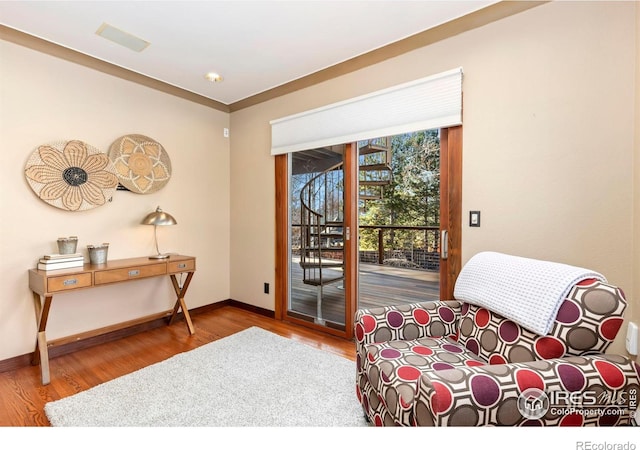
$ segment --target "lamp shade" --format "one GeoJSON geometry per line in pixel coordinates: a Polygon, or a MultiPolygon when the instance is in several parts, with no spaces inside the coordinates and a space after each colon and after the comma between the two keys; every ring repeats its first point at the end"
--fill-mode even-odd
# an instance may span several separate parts
{"type": "Polygon", "coordinates": [[[171,225],[175,225],[178,223],[173,216],[161,210],[162,209],[158,206],[156,210],[148,215],[143,219],[141,223],[146,225],[163,226],[171,225]]]}

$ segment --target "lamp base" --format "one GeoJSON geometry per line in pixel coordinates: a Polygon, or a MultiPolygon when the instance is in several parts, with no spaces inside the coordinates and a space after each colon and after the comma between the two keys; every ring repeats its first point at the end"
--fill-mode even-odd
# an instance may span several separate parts
{"type": "Polygon", "coordinates": [[[170,257],[170,255],[168,254],[159,254],[150,256],[149,255],[149,259],[165,259],[170,257]]]}

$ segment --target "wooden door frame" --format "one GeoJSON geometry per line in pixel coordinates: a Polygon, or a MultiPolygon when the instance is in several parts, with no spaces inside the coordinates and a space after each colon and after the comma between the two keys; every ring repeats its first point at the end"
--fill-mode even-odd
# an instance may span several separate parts
{"type": "Polygon", "coordinates": [[[441,129],[440,144],[440,227],[441,233],[446,230],[448,235],[448,259],[440,259],[440,300],[446,300],[453,299],[453,293],[456,279],[461,269],[462,221],[462,125],[441,129]]]}
{"type": "Polygon", "coordinates": [[[354,321],[358,300],[358,272],[359,262],[358,197],[359,193],[358,168],[358,148],[356,142],[345,145],[344,167],[345,181],[344,192],[352,195],[345,195],[344,202],[344,225],[349,232],[347,237],[344,241],[344,263],[345,312],[345,337],[352,340],[354,333],[354,321]]]}
{"type": "Polygon", "coordinates": [[[289,264],[288,249],[289,208],[288,201],[289,186],[288,173],[288,154],[275,155],[275,210],[276,214],[275,239],[275,319],[280,320],[284,320],[284,313],[287,307],[288,295],[289,264]]]}

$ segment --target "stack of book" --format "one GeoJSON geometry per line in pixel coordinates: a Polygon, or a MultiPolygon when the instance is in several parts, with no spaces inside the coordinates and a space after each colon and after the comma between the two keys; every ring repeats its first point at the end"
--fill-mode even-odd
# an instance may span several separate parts
{"type": "Polygon", "coordinates": [[[81,253],[74,253],[72,254],[51,254],[45,255],[39,260],[38,267],[39,270],[51,270],[71,268],[78,267],[82,267],[84,263],[84,259],[81,253]]]}

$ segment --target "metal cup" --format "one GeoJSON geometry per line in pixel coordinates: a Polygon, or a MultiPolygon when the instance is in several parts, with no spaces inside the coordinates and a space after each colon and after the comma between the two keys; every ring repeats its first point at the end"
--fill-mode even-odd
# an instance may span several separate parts
{"type": "Polygon", "coordinates": [[[92,245],[88,245],[87,247],[89,254],[89,259],[91,264],[104,264],[107,260],[108,246],[110,245],[107,243],[103,243],[102,245],[96,246],[92,245]]]}

